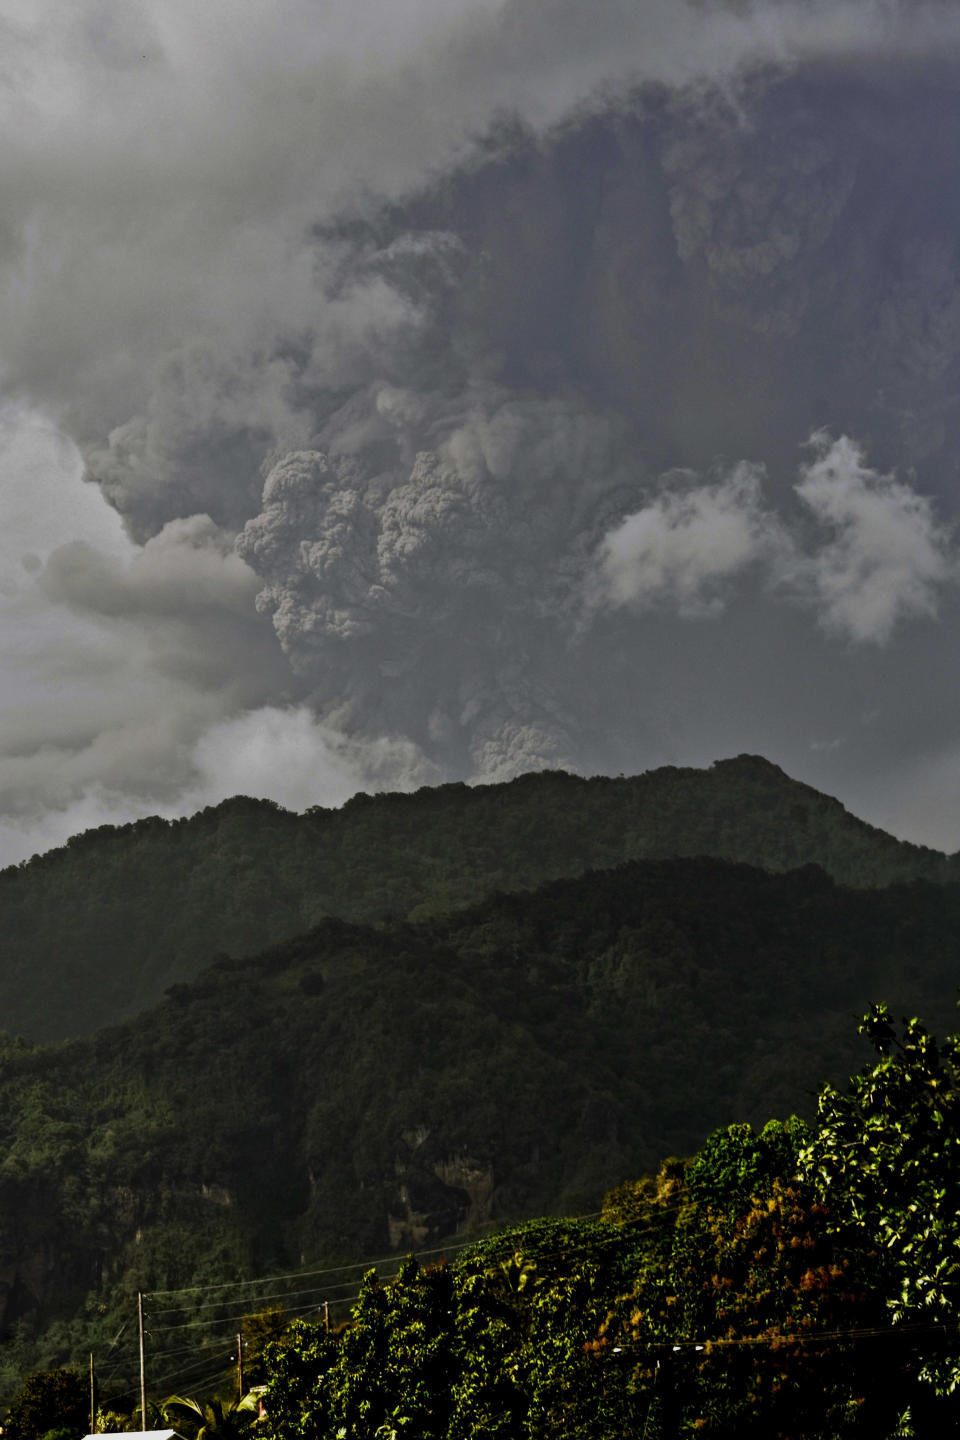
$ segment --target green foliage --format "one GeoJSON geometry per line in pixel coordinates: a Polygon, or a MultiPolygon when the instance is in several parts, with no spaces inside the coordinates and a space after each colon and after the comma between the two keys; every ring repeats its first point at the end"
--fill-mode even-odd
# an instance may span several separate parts
{"type": "MultiPolygon", "coordinates": [[[[349,1327],[338,1343],[305,1327],[292,1330],[287,1342],[268,1351],[267,1413],[274,1437],[348,1435],[364,1440],[409,1436],[433,1440],[479,1440],[483,1437],[547,1436],[598,1437],[620,1435],[625,1408],[611,1404],[614,1390],[585,1346],[605,1313],[612,1272],[609,1266],[588,1261],[575,1244],[563,1254],[554,1251],[534,1257],[547,1236],[541,1232],[530,1254],[512,1248],[500,1262],[483,1246],[462,1264],[421,1269],[411,1258],[386,1285],[372,1271],[366,1278],[349,1327]]],[[[596,1243],[595,1227],[583,1231],[587,1255],[596,1243]]],[[[518,1241],[515,1232],[500,1241],[502,1248],[518,1241]]]]}
{"type": "MultiPolygon", "coordinates": [[[[546,1210],[586,1211],[620,1176],[654,1171],[663,1153],[691,1154],[713,1128],[740,1117],[688,1165],[680,1160],[609,1198],[604,1228],[644,1239],[644,1263],[617,1281],[551,1271],[536,1235],[520,1234],[511,1253],[477,1251],[499,1276],[473,1275],[474,1321],[438,1346],[452,1368],[450,1424],[469,1434],[471,1405],[493,1432],[539,1414],[541,1427],[601,1426],[606,1399],[633,1384],[624,1368],[588,1370],[573,1359],[597,1334],[559,1334],[549,1317],[573,1284],[581,1314],[632,1291],[642,1268],[681,1260],[679,1212],[746,1215],[791,1173],[801,1122],[752,1131],[770,1112],[790,1113],[825,1076],[838,1080],[854,1060],[843,1016],[875,992],[938,1023],[953,993],[960,893],[953,861],[894,842],[760,760],[745,757],[702,771],[665,770],[625,782],[542,774],[505,785],[358,799],[340,811],[294,816],[268,804],[238,798],[184,823],[151,822],[93,834],[0,878],[7,951],[0,992],[9,1025],[43,1014],[53,1035],[132,1013],[168,988],[165,1002],[95,1036],[49,1048],[0,1036],[0,1253],[11,1282],[0,1299],[0,1390],[8,1396],[27,1368],[50,1367],[111,1344],[140,1289],[184,1287],[294,1268],[302,1255],[325,1263],[429,1244],[546,1210]],[[535,1333],[542,1336],[538,1371],[509,1368],[535,1333]],[[883,890],[841,890],[825,871],[867,884],[927,877],[883,890]],[[491,1361],[477,1372],[457,1358],[463,1333],[491,1361]],[[655,857],[708,851],[763,862],[764,871],[720,859],[655,857]],[[226,955],[271,945],[244,960],[226,955]]],[[[164,1321],[202,1339],[233,1311],[186,1297],[164,1321]]],[[[946,1313],[951,1276],[931,1269],[925,1297],[904,1291],[903,1312],[946,1313]]],[[[251,1380],[274,1333],[267,1325],[248,1353],[251,1380]]],[[[120,1392],[130,1388],[129,1354],[119,1364],[120,1392]]],[[[254,1287],[230,1293],[255,1308],[254,1287]]],[[[380,1426],[399,1420],[384,1398],[380,1426]]]]}
{"type": "Polygon", "coordinates": [[[194,1399],[171,1395],[161,1406],[164,1420],[187,1440],[244,1440],[257,1413],[257,1404],[250,1396],[226,1401],[216,1397],[203,1404],[194,1399]]]}
{"type": "Polygon", "coordinates": [[[691,1196],[696,1203],[708,1209],[737,1203],[744,1204],[755,1198],[765,1199],[771,1194],[776,1180],[795,1173],[800,1146],[810,1139],[809,1127],[795,1115],[786,1122],[769,1121],[758,1136],[748,1124],[732,1125],[710,1137],[686,1169],[685,1180],[691,1196]]]}
{"type": "Polygon", "coordinates": [[[401,1269],[389,1291],[379,1284],[374,1271],[366,1275],[352,1315],[352,1325],[343,1338],[341,1362],[328,1373],[327,1386],[332,1414],[347,1434],[395,1436],[400,1440],[437,1440],[446,1433],[452,1373],[451,1353],[453,1289],[451,1273],[445,1265],[424,1270],[411,1258],[401,1269]]]}
{"type": "MultiPolygon", "coordinates": [[[[184,821],[156,819],[86,832],[59,849],[0,873],[0,918],[5,948],[0,1000],[5,1026],[39,1040],[89,1033],[135,1014],[169,991],[176,1001],[187,999],[182,986],[218,954],[248,955],[304,931],[328,915],[366,924],[403,916],[420,921],[478,903],[496,891],[517,890],[635,859],[711,855],[783,872],[815,862],[843,885],[882,886],[921,878],[938,883],[960,880],[960,861],[897,840],[849,816],[837,802],[795,782],[760,757],[742,756],[701,771],[668,767],[629,779],[580,778],[553,771],[494,786],[447,785],[409,795],[358,796],[339,810],[291,814],[270,802],[236,797],[184,821]]],[[[324,982],[315,972],[301,977],[307,995],[324,982]]]]}
{"type": "MultiPolygon", "coordinates": [[[[421,923],[360,927],[333,920],[247,961],[220,962],[154,1011],[88,1040],[51,1048],[9,1044],[0,1062],[0,1250],[13,1282],[0,1300],[0,1383],[8,1396],[25,1371],[77,1360],[108,1345],[129,1316],[136,1290],[172,1289],[295,1269],[301,1255],[322,1264],[425,1246],[544,1210],[587,1211],[620,1176],[654,1171],[662,1154],[690,1154],[733,1115],[752,1124],[803,1105],[825,1076],[838,1079],[854,1065],[856,1040],[841,1018],[868,995],[879,968],[897,1005],[943,1012],[954,985],[954,946],[960,903],[951,886],[849,893],[815,870],[777,876],[716,860],[641,861],[522,894],[493,897],[471,911],[421,923]]],[[[735,1129],[697,1161],[690,1184],[700,1206],[736,1189],[742,1200],[786,1165],[796,1133],[777,1125],[751,1138],[735,1129]]],[[[683,1165],[620,1195],[613,1221],[661,1214],[656,1187],[683,1184],[683,1165]]],[[[255,1288],[231,1292],[233,1309],[183,1300],[163,1323],[216,1322],[258,1305],[255,1288]]],[[[125,1389],[136,1384],[126,1356],[120,1369],[125,1389]]]]}
{"type": "Polygon", "coordinates": [[[267,1346],[281,1340],[290,1323],[281,1305],[275,1304],[266,1309],[248,1314],[242,1318],[239,1327],[243,1337],[245,1382],[249,1386],[263,1384],[265,1377],[264,1356],[267,1346]]]}
{"type": "Polygon", "coordinates": [[[957,1335],[957,1317],[960,1312],[960,1226],[960,1036],[951,1035],[940,1045],[917,1019],[905,1020],[899,1036],[886,1005],[875,1005],[861,1024],[879,1059],[852,1079],[845,1094],[827,1085],[819,1096],[817,1133],[802,1155],[804,1173],[828,1201],[836,1223],[873,1237],[882,1260],[879,1266],[888,1307],[895,1324],[925,1327],[923,1375],[937,1393],[952,1394],[960,1385],[960,1346],[957,1335]]]}
{"type": "MultiPolygon", "coordinates": [[[[920,1362],[913,1350],[895,1346],[885,1314],[875,1247],[841,1224],[794,1170],[804,1128],[790,1123],[766,1127],[758,1136],[742,1125],[715,1134],[687,1165],[670,1161],[657,1177],[618,1188],[604,1206],[605,1222],[537,1222],[489,1237],[452,1265],[423,1270],[411,1259],[390,1282],[368,1273],[350,1325],[340,1340],[299,1325],[267,1353],[267,1408],[272,1440],[380,1440],[407,1435],[432,1440],[567,1440],[619,1440],[627,1434],[667,1437],[704,1435],[719,1440],[875,1440],[905,1431],[905,1417],[915,1404],[920,1362]]],[[[927,1409],[925,1434],[949,1430],[952,1412],[927,1409]]]]}
{"type": "Polygon", "coordinates": [[[85,1379],[75,1370],[59,1367],[49,1371],[35,1372],[27,1376],[12,1402],[3,1426],[4,1440],[39,1440],[52,1431],[63,1431],[72,1440],[87,1433],[89,1418],[89,1393],[85,1379]]]}
{"type": "MultiPolygon", "coordinates": [[[[261,1350],[266,1384],[266,1440],[617,1440],[628,1434],[663,1440],[886,1440],[895,1435],[954,1434],[960,1421],[956,1342],[958,1170],[957,1039],[938,1045],[916,1020],[897,1032],[885,1007],[875,1007],[862,1027],[879,1055],[842,1094],[830,1085],[821,1092],[818,1130],[795,1119],[768,1122],[759,1132],[742,1123],[719,1129],[688,1160],[668,1159],[657,1173],[619,1186],[605,1197],[600,1219],[527,1221],[478,1240],[453,1261],[424,1266],[410,1256],[392,1277],[368,1271],[347,1324],[332,1330],[285,1317],[279,1309],[250,1314],[248,1355],[261,1350]]],[[[170,1397],[164,1416],[191,1440],[243,1440],[254,1406],[170,1397]]],[[[64,1423],[47,1402],[69,1371],[28,1380],[6,1427],[16,1440],[36,1440],[64,1423]]],[[[71,1382],[82,1407],[84,1384],[74,1373],[71,1382]]]]}
{"type": "Polygon", "coordinates": [[[134,1420],[128,1415],[122,1414],[110,1407],[98,1407],[96,1415],[95,1434],[127,1433],[134,1428],[134,1420]]]}
{"type": "Polygon", "coordinates": [[[293,1440],[297,1436],[307,1440],[330,1433],[332,1410],[327,1388],[327,1374],[337,1361],[339,1353],[337,1342],[321,1327],[296,1319],[290,1326],[282,1342],[275,1342],[268,1347],[264,1356],[267,1378],[266,1407],[270,1432],[277,1440],[293,1440]]]}

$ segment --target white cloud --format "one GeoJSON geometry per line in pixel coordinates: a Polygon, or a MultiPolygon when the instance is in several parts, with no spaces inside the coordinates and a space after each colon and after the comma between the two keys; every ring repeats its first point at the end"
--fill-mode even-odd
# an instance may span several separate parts
{"type": "Polygon", "coordinates": [[[336,804],[358,789],[403,788],[435,778],[411,744],[388,740],[351,741],[300,706],[282,704],[293,683],[268,621],[256,615],[254,601],[260,582],[233,549],[232,537],[201,515],[170,522],[142,547],[133,545],[95,487],[82,483],[78,452],[38,415],[9,404],[0,411],[0,473],[5,517],[0,550],[0,865],[15,862],[93,825],[125,823],[149,814],[182,815],[241,791],[264,795],[297,809],[311,803],[336,804]]]}
{"type": "Polygon", "coordinates": [[[899,622],[936,615],[940,590],[958,577],[950,529],[938,521],[929,499],[892,475],[882,475],[866,466],[862,447],[845,436],[833,441],[823,433],[813,436],[814,459],[804,469],[795,491],[828,536],[807,557],[807,579],[820,623],[829,632],[858,643],[886,643],[899,622]]]}
{"type": "Polygon", "coordinates": [[[690,476],[667,478],[667,487],[642,509],[629,516],[605,537],[599,550],[598,598],[612,607],[629,606],[636,608],[666,607],[687,618],[715,617],[723,611],[732,580],[750,567],[778,556],[787,542],[778,521],[762,502],[762,469],[743,462],[718,481],[697,485],[690,476]]]}
{"type": "Polygon", "coordinates": [[[821,627],[832,636],[858,644],[886,644],[902,622],[937,616],[940,593],[960,579],[951,527],[938,521],[930,499],[894,476],[881,474],[867,465],[862,447],[845,435],[835,440],[819,431],[808,442],[814,453],[794,489],[814,523],[813,529],[781,517],[763,496],[764,468],[742,462],[720,480],[698,485],[693,477],[664,476],[664,489],[645,507],[624,519],[601,543],[587,591],[590,606],[667,609],[686,619],[714,618],[723,612],[737,582],[752,568],[762,573],[769,592],[813,611],[821,627]]]}
{"type": "Polygon", "coordinates": [[[80,824],[130,819],[153,810],[177,813],[181,795],[196,778],[190,749],[211,724],[281,692],[289,674],[268,624],[255,615],[254,598],[259,583],[232,548],[232,540],[203,516],[170,523],[143,548],[132,545],[94,487],[82,484],[77,453],[35,416],[7,406],[0,414],[0,471],[6,523],[0,542],[0,682],[0,858],[8,861],[61,838],[80,824]]]}
{"type": "Polygon", "coordinates": [[[129,795],[112,799],[102,791],[91,790],[83,793],[62,808],[49,810],[26,817],[0,815],[0,868],[12,865],[62,845],[73,835],[104,825],[122,825],[160,812],[170,819],[179,814],[178,810],[171,812],[154,804],[137,804],[129,795]]]}
{"type": "Polygon", "coordinates": [[[0,585],[9,594],[23,578],[23,560],[29,556],[44,561],[52,550],[70,541],[81,540],[114,557],[130,559],[135,550],[123,531],[119,517],[105,505],[97,487],[81,483],[82,460],[74,445],[57,431],[48,419],[23,405],[9,402],[0,404],[0,493],[2,497],[3,523],[0,527],[0,585]]]}
{"type": "Polygon", "coordinates": [[[334,725],[322,723],[307,707],[264,706],[218,723],[205,732],[193,749],[192,758],[200,783],[194,799],[206,802],[239,793],[274,800],[289,809],[300,811],[311,805],[337,806],[360,789],[409,789],[436,777],[410,742],[386,739],[361,741],[346,738],[334,725]]]}

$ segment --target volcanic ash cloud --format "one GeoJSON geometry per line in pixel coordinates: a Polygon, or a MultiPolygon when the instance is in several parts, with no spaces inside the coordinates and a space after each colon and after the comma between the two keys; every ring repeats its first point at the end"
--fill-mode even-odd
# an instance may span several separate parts
{"type": "Polygon", "coordinates": [[[237,542],[238,552],[264,581],[257,607],[271,615],[278,636],[295,669],[312,680],[318,707],[340,707],[341,718],[363,731],[407,734],[444,765],[495,778],[544,765],[575,764],[577,718],[556,678],[558,655],[570,642],[577,611],[575,582],[608,518],[611,499],[627,488],[630,474],[618,425],[563,400],[521,400],[493,390],[450,401],[383,388],[370,396],[368,424],[385,432],[379,446],[370,440],[354,455],[295,450],[276,461],[265,477],[261,513],[246,525],[237,542]],[[434,447],[414,450],[416,440],[430,433],[434,447]],[[376,455],[394,462],[377,470],[376,455]]]}

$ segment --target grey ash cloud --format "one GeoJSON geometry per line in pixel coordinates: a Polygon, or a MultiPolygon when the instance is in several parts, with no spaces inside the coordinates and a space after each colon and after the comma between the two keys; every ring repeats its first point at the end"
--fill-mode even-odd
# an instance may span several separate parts
{"type": "MultiPolygon", "coordinates": [[[[948,531],[906,479],[877,471],[845,431],[869,438],[873,455],[904,471],[923,463],[925,483],[948,503],[957,418],[949,407],[960,329],[953,331],[944,258],[953,218],[939,196],[955,161],[939,141],[921,173],[905,164],[890,186],[889,149],[916,118],[916,79],[879,72],[856,77],[815,66],[745,78],[735,100],[719,89],[647,90],[542,137],[509,126],[489,140],[489,153],[418,196],[326,237],[344,246],[346,283],[387,281],[413,314],[397,352],[375,349],[378,373],[322,411],[312,449],[293,452],[268,469],[260,513],[248,520],[237,546],[265,583],[259,601],[298,671],[313,678],[319,708],[346,702],[351,723],[374,734],[396,726],[451,772],[500,777],[531,764],[582,764],[596,722],[583,692],[583,648],[608,643],[602,612],[589,605],[599,557],[624,556],[624,537],[657,518],[659,541],[632,550],[632,600],[655,594],[661,618],[715,614],[723,591],[759,561],[763,603],[801,603],[837,641],[884,643],[908,619],[933,614],[954,579],[948,531]],[[810,459],[800,448],[824,421],[843,428],[810,459]],[[760,458],[721,465],[722,480],[705,478],[722,454],[760,458]],[[679,492],[674,476],[686,466],[693,472],[679,492]]],[[[955,78],[944,72],[926,104],[930,140],[938,133],[955,78]]],[[[629,666],[611,649],[607,695],[635,694],[629,666]]]]}
{"type": "Polygon", "coordinates": [[[577,696],[554,680],[578,614],[577,583],[593,540],[602,534],[605,503],[619,481],[625,492],[631,476],[618,424],[561,398],[524,398],[488,386],[455,397],[378,388],[361,444],[353,415],[342,438],[333,424],[326,450],[291,452],[267,472],[260,512],[238,537],[237,550],[266,582],[258,598],[296,670],[312,679],[318,706],[345,706],[351,723],[373,734],[400,730],[443,765],[492,778],[547,764],[577,764],[577,696]],[[429,437],[431,449],[415,449],[415,441],[429,437]]]}
{"type": "Polygon", "coordinates": [[[198,796],[220,742],[249,758],[257,724],[293,757],[312,747],[333,787],[449,776],[494,779],[543,765],[615,770],[757,748],[867,808],[883,773],[953,773],[955,681],[944,678],[957,569],[953,532],[960,433],[960,167],[950,121],[960,97],[960,26],[952,6],[914,3],[599,3],[588,12],[566,1],[328,6],[323,17],[295,0],[227,27],[231,8],[215,2],[203,18],[173,1],[142,16],[101,3],[79,6],[63,47],[25,10],[10,33],[11,95],[35,117],[3,161],[8,202],[1,243],[0,360],[6,391],[50,412],[81,449],[88,478],[120,516],[139,552],[122,567],[70,546],[48,557],[35,592],[56,608],[128,636],[153,677],[169,680],[177,740],[157,745],[154,770],[179,755],[174,791],[198,796]],[[899,678],[909,674],[925,713],[911,716],[899,678]]]}

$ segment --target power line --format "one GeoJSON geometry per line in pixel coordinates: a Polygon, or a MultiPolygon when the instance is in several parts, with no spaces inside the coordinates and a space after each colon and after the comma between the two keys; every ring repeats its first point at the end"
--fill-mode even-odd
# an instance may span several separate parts
{"type": "MultiPolygon", "coordinates": [[[[374,1267],[399,1259],[395,1252],[390,1256],[355,1262],[333,1267],[308,1271],[298,1271],[251,1280],[218,1283],[175,1290],[160,1290],[146,1293],[146,1298],[154,1298],[172,1295],[185,1295],[245,1287],[254,1287],[287,1281],[344,1273],[348,1271],[374,1267]]],[[[418,1256],[446,1253],[478,1243],[474,1240],[414,1253],[418,1256]]],[[[255,1300],[257,1296],[253,1295],[247,1298],[255,1300]]]]}
{"type": "MultiPolygon", "coordinates": [[[[322,1269],[289,1272],[260,1278],[228,1282],[218,1282],[197,1286],[144,1292],[145,1300],[169,1296],[204,1293],[216,1290],[236,1289],[244,1286],[255,1287],[270,1284],[341,1273],[375,1267],[405,1258],[395,1251],[391,1255],[371,1258],[322,1269]]],[[[482,1243],[486,1237],[476,1237],[472,1239],[424,1250],[408,1252],[417,1258],[453,1253],[482,1243]]],[[[582,1215],[553,1218],[570,1223],[597,1218],[602,1215],[602,1210],[582,1215]]]]}
{"type": "MultiPolygon", "coordinates": [[[[349,1304],[360,1296],[335,1296],[331,1291],[347,1287],[352,1282],[342,1281],[329,1286],[319,1286],[296,1292],[278,1292],[271,1295],[246,1297],[239,1309],[235,1308],[220,1316],[159,1325],[163,1334],[188,1328],[215,1330],[235,1323],[249,1314],[249,1304],[274,1299],[290,1299],[305,1295],[328,1295],[332,1303],[349,1304]]],[[[612,1227],[607,1237],[593,1236],[591,1243],[595,1249],[622,1244],[626,1233],[641,1234],[660,1228],[664,1220],[679,1214],[689,1203],[689,1196],[679,1196],[660,1204],[657,1212],[612,1227]]],[[[407,1257],[396,1253],[391,1256],[318,1271],[291,1272],[288,1276],[268,1277],[258,1283],[336,1274],[389,1264],[400,1268],[407,1257]]],[[[414,1259],[438,1255],[456,1254],[503,1238],[522,1252],[523,1237],[509,1237],[502,1231],[494,1235],[413,1253],[414,1259]]],[[[557,1248],[535,1250],[531,1258],[537,1261],[549,1261],[566,1255],[569,1248],[565,1245],[557,1248]]],[[[233,1288],[239,1284],[252,1284],[257,1282],[228,1282],[228,1286],[212,1286],[194,1287],[185,1293],[202,1293],[210,1289],[233,1288]]],[[[182,1306],[147,1312],[151,1321],[164,1315],[183,1313],[182,1306]]],[[[573,1223],[598,1218],[605,1212],[598,1211],[579,1216],[558,1218],[573,1223]]],[[[690,1238],[701,1238],[714,1233],[709,1229],[690,1229],[685,1232],[690,1238]]],[[[195,1307],[217,1309],[229,1300],[195,1307]]],[[[395,1273],[382,1277],[384,1284],[397,1277],[395,1273]]],[[[297,1313],[304,1313],[314,1306],[297,1307],[297,1313]]],[[[156,1295],[182,1292],[150,1292],[156,1295]]]]}
{"type": "MultiPolygon", "coordinates": [[[[315,1286],[305,1290],[275,1292],[250,1298],[259,1304],[278,1299],[294,1299],[307,1294],[326,1294],[335,1289],[346,1288],[355,1284],[355,1280],[349,1280],[330,1286],[315,1286]]],[[[148,1311],[151,1320],[170,1314],[183,1314],[183,1307],[172,1307],[157,1311],[148,1311]]],[[[230,1301],[211,1301],[193,1307],[193,1312],[211,1309],[220,1309],[230,1301]]],[[[162,1328],[178,1328],[171,1325],[162,1328]]],[[[195,1323],[204,1323],[202,1320],[195,1323]]],[[[251,1302],[245,1301],[245,1305],[251,1302]]]]}
{"type": "MultiPolygon", "coordinates": [[[[881,1338],[909,1340],[935,1333],[955,1333],[958,1326],[944,1322],[913,1322],[902,1325],[862,1326],[802,1333],[789,1332],[772,1335],[729,1337],[684,1337],[669,1342],[654,1341],[616,1346],[603,1359],[608,1363],[635,1355],[665,1352],[697,1352],[750,1347],[781,1348],[797,1346],[820,1346],[831,1341],[844,1340],[853,1342],[881,1338]]],[[[672,1215],[679,1215],[689,1202],[689,1197],[681,1196],[660,1206],[658,1212],[620,1225],[608,1237],[594,1237],[594,1245],[606,1245],[623,1241],[626,1232],[645,1232],[657,1227],[672,1215]]],[[[221,1362],[214,1371],[199,1375],[212,1358],[205,1353],[192,1365],[169,1373],[155,1383],[166,1387],[175,1380],[195,1375],[194,1383],[205,1384],[226,1372],[229,1361],[221,1362]]],[[[215,1327],[235,1323],[235,1315],[216,1320],[191,1322],[165,1328],[171,1330],[200,1326],[215,1327]]],[[[351,1266],[333,1267],[321,1272],[291,1272],[290,1279],[319,1274],[336,1274],[363,1268],[365,1261],[351,1266]]],[[[442,1247],[420,1252],[421,1256],[462,1250],[480,1245],[482,1241],[473,1240],[454,1247],[442,1247]]],[[[546,1251],[533,1251],[531,1258],[536,1260],[550,1259],[567,1253],[567,1246],[546,1251]]],[[[320,1310],[321,1306],[310,1303],[292,1308],[291,1319],[320,1310]]],[[[323,1287],[312,1288],[276,1297],[287,1299],[324,1293],[323,1287]]],[[[685,1231],[692,1238],[713,1235],[717,1232],[712,1228],[685,1231]]],[[[334,1303],[348,1305],[359,1299],[359,1295],[334,1297],[334,1303]]],[[[158,1360],[189,1351],[193,1347],[162,1352],[158,1360]]],[[[190,1293],[201,1293],[207,1289],[235,1287],[194,1287],[190,1293]]],[[[522,1252],[522,1237],[514,1237],[517,1249],[522,1252]]],[[[395,1254],[387,1260],[402,1263],[402,1258],[395,1254]]],[[[601,1211],[590,1215],[570,1219],[590,1219],[601,1211]]],[[[385,1278],[386,1285],[396,1279],[396,1275],[385,1278]]]]}
{"type": "MultiPolygon", "coordinates": [[[[174,1382],[192,1378],[192,1384],[207,1383],[209,1379],[224,1374],[231,1365],[231,1359],[228,1355],[218,1363],[216,1369],[210,1370],[211,1355],[205,1354],[191,1365],[180,1367],[168,1372],[153,1382],[152,1388],[166,1388],[174,1382]],[[198,1371],[210,1372],[202,1375],[193,1373],[198,1371]]],[[[110,1397],[115,1401],[134,1399],[139,1395],[139,1385],[110,1397]]]]}
{"type": "MultiPolygon", "coordinates": [[[[680,1197],[662,1204],[659,1215],[641,1217],[617,1227],[606,1237],[593,1237],[594,1247],[605,1247],[623,1242],[625,1232],[646,1231],[659,1228],[664,1218],[679,1213],[687,1203],[687,1197],[680,1197]]],[[[183,1322],[162,1327],[163,1333],[190,1328],[201,1328],[210,1331],[233,1326],[247,1313],[245,1309],[221,1317],[183,1322]]],[[[568,1254],[568,1246],[537,1251],[532,1258],[539,1261],[556,1259],[568,1254]]],[[[290,1319],[301,1318],[312,1312],[320,1312],[320,1304],[310,1303],[295,1307],[287,1313],[290,1319]]],[[[354,1304],[360,1297],[359,1293],[345,1296],[331,1296],[331,1303],[343,1306],[354,1304]]],[[[288,1296],[293,1299],[298,1295],[326,1295],[331,1287],[316,1287],[288,1296]]],[[[686,1232],[691,1238],[707,1236],[715,1232],[708,1229],[695,1231],[691,1229],[686,1232]]],[[[383,1278],[383,1284],[389,1284],[398,1277],[394,1274],[383,1278]]],[[[456,1248],[465,1249],[483,1242],[472,1241],[456,1248]]],[[[400,1267],[404,1258],[395,1255],[390,1259],[400,1267]]],[[[570,1218],[579,1219],[590,1219],[603,1212],[594,1212],[590,1215],[570,1218]]]]}
{"type": "MultiPolygon", "coordinates": [[[[884,1326],[819,1332],[802,1335],[798,1333],[721,1339],[705,1338],[684,1338],[670,1345],[671,1350],[712,1349],[745,1346],[819,1344],[834,1339],[863,1339],[890,1336],[907,1337],[907,1327],[884,1326]]],[[[151,1296],[194,1295],[303,1279],[339,1275],[384,1265],[401,1266],[406,1258],[396,1254],[310,1271],[295,1271],[251,1281],[225,1282],[174,1290],[149,1292],[151,1296]]],[[[622,1244],[634,1236],[643,1236],[680,1217],[686,1208],[699,1218],[697,1208],[688,1195],[682,1193],[658,1204],[645,1214],[610,1227],[610,1234],[590,1237],[592,1249],[622,1244]]],[[[262,1295],[249,1295],[243,1301],[244,1311],[231,1310],[230,1314],[160,1326],[163,1333],[190,1328],[216,1329],[235,1324],[247,1311],[250,1303],[323,1295],[336,1304],[349,1305],[360,1299],[359,1295],[331,1295],[331,1291],[348,1288],[346,1279],[329,1285],[262,1295]]],[[[412,1253],[414,1259],[454,1255],[503,1241],[506,1249],[529,1254],[532,1263],[552,1260],[570,1252],[567,1244],[545,1250],[523,1244],[527,1236],[500,1233],[412,1253]]],[[[662,1342],[615,1347],[617,1356],[663,1348],[662,1342]]],[[[685,1227],[684,1234],[692,1240],[717,1235],[716,1227],[685,1227]]],[[[322,1306],[310,1302],[295,1307],[287,1313],[292,1320],[320,1310],[322,1306]]],[[[930,1324],[909,1326],[909,1333],[929,1333],[953,1328],[945,1325],[930,1324]]],[[[603,1210],[572,1217],[556,1217],[562,1222],[574,1223],[601,1217],[603,1210]]],[[[178,1305],[149,1314],[151,1319],[184,1312],[178,1305]]],[[[217,1309],[231,1302],[227,1299],[200,1304],[196,1309],[217,1309]]],[[[163,1352],[157,1359],[187,1352],[194,1347],[189,1346],[163,1352]]],[[[382,1278],[385,1285],[396,1279],[396,1273],[382,1278]]],[[[477,1257],[495,1260],[495,1256],[477,1257]]]]}
{"type": "Polygon", "coordinates": [[[814,1345],[828,1340],[845,1339],[905,1338],[911,1339],[918,1335],[936,1332],[956,1334],[958,1327],[957,1323],[939,1322],[911,1322],[906,1324],[869,1327],[859,1327],[802,1333],[786,1332],[774,1335],[716,1338],[705,1337],[677,1339],[615,1346],[605,1360],[611,1360],[617,1355],[668,1351],[677,1352],[686,1350],[705,1351],[727,1348],[768,1346],[782,1348],[792,1345],[814,1345]]]}
{"type": "MultiPolygon", "coordinates": [[[[246,1318],[247,1311],[233,1313],[214,1319],[204,1319],[165,1326],[161,1333],[165,1334],[187,1328],[198,1328],[210,1330],[236,1325],[237,1321],[246,1318]]],[[[288,1313],[294,1317],[312,1310],[321,1310],[322,1303],[313,1302],[292,1308],[288,1313]]],[[[359,1293],[346,1296],[330,1296],[330,1305],[343,1305],[352,1303],[361,1297],[359,1293]]],[[[322,1295],[326,1292],[319,1290],[315,1292],[300,1292],[322,1295]]],[[[387,1282],[396,1278],[396,1276],[385,1277],[387,1282]]]]}
{"type": "Polygon", "coordinates": [[[192,1344],[186,1345],[172,1349],[150,1353],[150,1359],[155,1364],[185,1354],[197,1354],[198,1350],[198,1345],[196,1341],[192,1344]]]}

